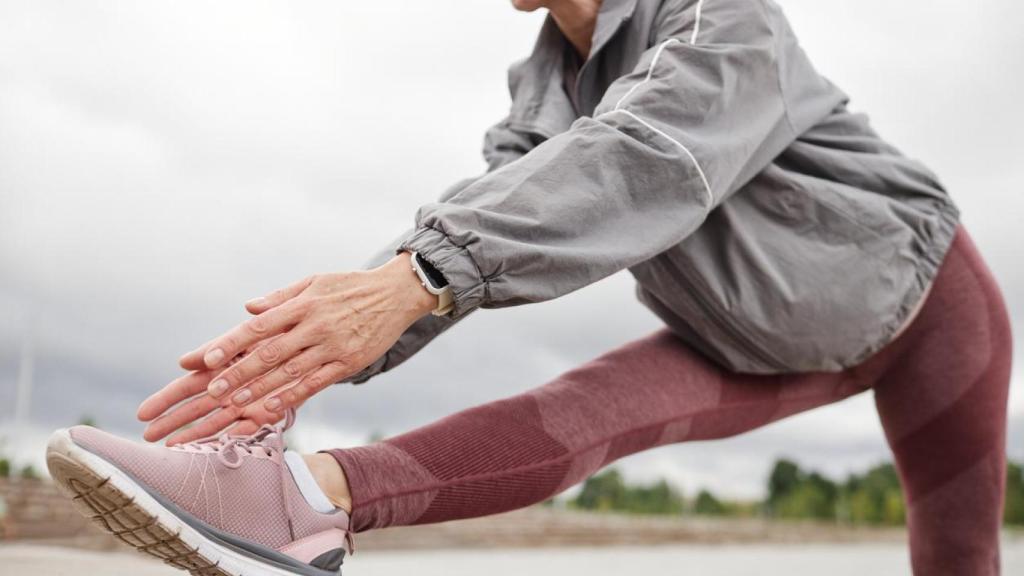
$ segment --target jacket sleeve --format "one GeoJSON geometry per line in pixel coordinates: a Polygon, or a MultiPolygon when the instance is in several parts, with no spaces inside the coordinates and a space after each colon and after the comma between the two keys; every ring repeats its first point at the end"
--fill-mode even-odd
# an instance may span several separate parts
{"type": "Polygon", "coordinates": [[[694,1],[660,17],[654,45],[642,55],[634,70],[612,83],[592,117],[579,118],[566,132],[549,139],[518,160],[493,171],[443,201],[424,205],[417,213],[415,231],[400,244],[403,249],[416,250],[441,271],[454,289],[454,319],[478,307],[501,307],[553,299],[655,256],[684,239],[705,221],[706,214],[761,170],[794,139],[781,94],[773,24],[760,1],[722,2],[698,24],[694,1]]]}
{"type": "MultiPolygon", "coordinates": [[[[429,315],[420,319],[407,329],[390,349],[372,364],[344,381],[358,384],[363,383],[380,373],[385,372],[407,360],[431,341],[456,323],[465,315],[457,319],[448,316],[440,317],[429,315]]],[[[520,158],[533,148],[533,140],[529,135],[513,130],[504,119],[488,129],[484,138],[483,155],[488,167],[488,171],[497,169],[520,158]]],[[[379,251],[363,266],[367,269],[374,268],[384,264],[401,251],[402,240],[412,235],[415,229],[410,229],[379,251]]],[[[441,193],[438,202],[445,202],[471,184],[481,179],[483,175],[461,179],[441,193]]]]}

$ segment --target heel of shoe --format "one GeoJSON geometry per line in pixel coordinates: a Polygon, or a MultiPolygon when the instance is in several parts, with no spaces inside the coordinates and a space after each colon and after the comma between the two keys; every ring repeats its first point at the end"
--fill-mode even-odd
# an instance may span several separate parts
{"type": "Polygon", "coordinates": [[[281,548],[279,552],[319,569],[334,572],[339,570],[347,551],[348,539],[346,531],[338,528],[334,528],[295,541],[281,548]]]}

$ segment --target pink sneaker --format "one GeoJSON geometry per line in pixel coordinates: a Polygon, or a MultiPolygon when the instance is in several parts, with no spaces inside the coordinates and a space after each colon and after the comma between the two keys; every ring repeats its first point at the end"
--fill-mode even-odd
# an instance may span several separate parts
{"type": "Polygon", "coordinates": [[[127,544],[198,576],[253,576],[274,575],[337,576],[345,553],[352,550],[348,515],[341,509],[328,513],[317,512],[306,502],[282,456],[285,450],[282,434],[294,418],[290,414],[285,427],[266,426],[251,436],[223,436],[168,448],[156,445],[137,444],[84,425],[55,432],[48,443],[47,463],[54,480],[70,495],[79,511],[127,544]]]}

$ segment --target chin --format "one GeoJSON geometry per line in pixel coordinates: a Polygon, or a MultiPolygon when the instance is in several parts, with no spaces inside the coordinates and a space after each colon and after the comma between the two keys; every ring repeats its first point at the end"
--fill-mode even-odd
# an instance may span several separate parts
{"type": "Polygon", "coordinates": [[[513,7],[517,10],[525,12],[531,12],[543,7],[547,4],[546,0],[511,0],[513,7]]]}

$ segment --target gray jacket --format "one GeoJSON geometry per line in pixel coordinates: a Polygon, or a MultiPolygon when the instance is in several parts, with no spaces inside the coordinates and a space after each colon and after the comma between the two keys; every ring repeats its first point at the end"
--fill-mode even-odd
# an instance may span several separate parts
{"type": "Polygon", "coordinates": [[[374,260],[377,264],[400,250],[416,250],[442,272],[454,290],[455,307],[449,318],[425,317],[409,329],[386,355],[351,380],[362,381],[399,364],[474,309],[519,305],[556,298],[626,268],[636,277],[638,298],[685,341],[730,370],[754,373],[836,371],[855,365],[888,343],[926,291],[955,233],[959,213],[932,173],[876,136],[864,116],[848,112],[846,95],[814,70],[778,6],[768,0],[603,0],[589,58],[576,70],[568,44],[549,16],[530,57],[509,69],[512,106],[508,117],[489,130],[484,141],[488,173],[459,183],[417,212],[414,227],[374,260]]]}

